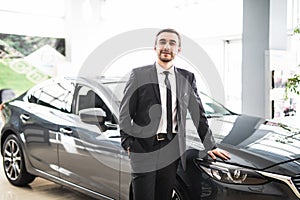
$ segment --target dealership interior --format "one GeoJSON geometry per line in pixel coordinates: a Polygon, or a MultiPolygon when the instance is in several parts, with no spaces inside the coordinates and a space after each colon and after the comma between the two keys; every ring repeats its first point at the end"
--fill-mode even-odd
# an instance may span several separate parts
{"type": "MultiPolygon", "coordinates": [[[[300,128],[299,123],[300,117],[298,113],[300,101],[299,88],[298,93],[286,91],[286,84],[289,79],[297,75],[299,86],[300,63],[300,0],[144,0],[20,0],[1,0],[0,15],[2,21],[0,31],[0,36],[15,35],[25,37],[33,37],[63,39],[64,51],[60,53],[50,48],[40,48],[25,56],[28,61],[38,63],[36,67],[49,76],[75,76],[79,75],[92,76],[123,77],[133,68],[152,63],[156,60],[153,54],[154,37],[158,30],[164,28],[174,28],[183,35],[182,53],[177,59],[175,63],[194,72],[197,78],[199,89],[209,94],[234,112],[261,117],[288,123],[295,127],[300,128]],[[85,67],[92,64],[92,68],[85,67]]],[[[36,199],[51,200],[82,200],[91,198],[79,193],[72,191],[67,188],[40,178],[36,180],[28,186],[20,188],[11,185],[7,180],[1,163],[0,172],[0,200],[36,199]]],[[[0,47],[4,45],[1,40],[0,47]]]]}

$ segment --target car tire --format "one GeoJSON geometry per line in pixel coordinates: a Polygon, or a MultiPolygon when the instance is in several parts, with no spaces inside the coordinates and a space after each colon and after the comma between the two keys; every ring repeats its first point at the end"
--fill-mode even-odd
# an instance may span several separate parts
{"type": "Polygon", "coordinates": [[[27,185],[32,182],[35,178],[36,177],[28,173],[25,167],[25,162],[23,152],[18,138],[14,135],[9,135],[6,139],[4,143],[2,151],[3,161],[3,166],[5,174],[8,180],[12,185],[19,186],[23,186],[27,185]]]}
{"type": "Polygon", "coordinates": [[[172,200],[190,200],[190,197],[189,197],[187,189],[177,180],[175,184],[175,185],[172,196],[172,200]]]}

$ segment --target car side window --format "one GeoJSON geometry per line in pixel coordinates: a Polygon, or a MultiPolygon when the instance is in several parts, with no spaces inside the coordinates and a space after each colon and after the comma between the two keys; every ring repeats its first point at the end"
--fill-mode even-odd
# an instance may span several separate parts
{"type": "Polygon", "coordinates": [[[35,103],[41,105],[59,110],[63,112],[70,113],[71,113],[73,96],[74,95],[75,85],[74,83],[65,81],[66,82],[63,81],[59,82],[51,82],[48,84],[32,92],[28,97],[28,101],[31,103],[35,103]]]}
{"type": "Polygon", "coordinates": [[[28,96],[28,100],[27,98],[28,102],[33,103],[37,103],[41,93],[41,89],[36,89],[38,90],[32,91],[33,92],[29,95],[28,96]]]}
{"type": "Polygon", "coordinates": [[[86,86],[80,85],[78,87],[76,99],[75,101],[77,102],[75,110],[76,110],[75,114],[78,114],[80,110],[88,108],[100,108],[104,110],[106,114],[106,116],[105,121],[109,121],[113,123],[115,123],[114,120],[112,113],[108,107],[104,102],[103,99],[90,88],[86,86]]]}

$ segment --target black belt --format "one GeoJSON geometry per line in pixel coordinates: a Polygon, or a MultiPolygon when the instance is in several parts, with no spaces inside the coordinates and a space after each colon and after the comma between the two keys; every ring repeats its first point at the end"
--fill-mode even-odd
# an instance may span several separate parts
{"type": "MultiPolygon", "coordinates": [[[[160,133],[156,134],[156,137],[157,141],[161,141],[168,140],[168,138],[167,133],[160,133]]],[[[175,137],[176,133],[172,133],[172,139],[175,137]]]]}

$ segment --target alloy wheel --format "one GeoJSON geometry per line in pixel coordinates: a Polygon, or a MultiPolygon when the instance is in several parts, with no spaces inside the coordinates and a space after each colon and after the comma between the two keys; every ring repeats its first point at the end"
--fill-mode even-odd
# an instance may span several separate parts
{"type": "Polygon", "coordinates": [[[21,172],[22,160],[20,149],[20,148],[16,141],[12,139],[11,139],[9,140],[8,140],[4,148],[3,156],[4,162],[4,169],[6,174],[9,179],[13,181],[17,180],[20,175],[21,172]]]}

